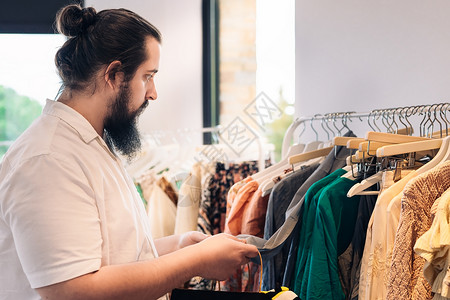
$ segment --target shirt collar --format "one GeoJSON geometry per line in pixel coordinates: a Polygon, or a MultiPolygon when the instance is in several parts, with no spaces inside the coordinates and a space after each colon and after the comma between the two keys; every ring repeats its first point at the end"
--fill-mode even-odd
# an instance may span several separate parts
{"type": "Polygon", "coordinates": [[[75,130],[79,135],[83,141],[87,144],[96,139],[97,139],[106,151],[116,160],[116,156],[110,150],[106,144],[102,137],[100,137],[91,124],[82,115],[72,108],[67,105],[57,101],[47,99],[46,104],[43,110],[43,114],[54,116],[60,119],[65,122],[75,130]]]}
{"type": "Polygon", "coordinates": [[[65,122],[73,128],[78,133],[85,143],[90,143],[94,139],[99,136],[98,134],[89,122],[78,112],[67,105],[60,102],[47,99],[46,104],[43,110],[43,114],[51,115],[59,118],[65,122]]]}

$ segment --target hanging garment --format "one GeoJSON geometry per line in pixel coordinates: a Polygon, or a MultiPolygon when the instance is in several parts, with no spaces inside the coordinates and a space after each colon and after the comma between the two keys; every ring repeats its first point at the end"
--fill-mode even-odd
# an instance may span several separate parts
{"type": "Polygon", "coordinates": [[[250,176],[234,184],[229,190],[227,197],[226,216],[226,224],[232,207],[235,200],[240,189],[245,186],[248,182],[253,181],[253,178],[250,176]]]}
{"type": "MultiPolygon", "coordinates": [[[[359,204],[355,229],[351,243],[345,252],[338,257],[339,271],[339,277],[341,278],[341,282],[346,299],[350,300],[354,300],[358,299],[359,283],[361,260],[363,253],[368,223],[374,208],[377,199],[377,195],[361,195],[359,204]]],[[[373,186],[368,190],[376,190],[377,186],[373,186]]]]}
{"type": "MultiPolygon", "coordinates": [[[[326,176],[345,166],[347,157],[353,154],[354,150],[349,149],[343,146],[335,146],[334,150],[332,150],[318,168],[304,183],[297,191],[286,213],[286,219],[291,218],[295,220],[301,218],[305,194],[312,185],[326,176]]],[[[294,270],[296,263],[299,244],[300,228],[300,222],[295,221],[291,231],[291,241],[284,246],[289,248],[283,281],[283,285],[292,289],[291,283],[294,276],[294,270]]],[[[352,131],[349,131],[344,134],[345,137],[357,137],[352,131]]]]}
{"type": "Polygon", "coordinates": [[[342,254],[348,247],[352,239],[357,215],[360,197],[356,196],[348,198],[347,193],[353,185],[358,182],[344,177],[339,177],[321,190],[315,213],[314,227],[311,233],[311,245],[307,253],[303,252],[300,256],[306,257],[306,263],[302,278],[297,277],[295,282],[294,289],[301,299],[345,299],[340,282],[338,270],[338,256],[342,254]]]}
{"type": "Polygon", "coordinates": [[[176,207],[178,200],[178,195],[176,191],[170,182],[163,176],[162,177],[158,179],[157,183],[160,188],[166,193],[169,198],[174,204],[176,207]]]}
{"type": "Polygon", "coordinates": [[[242,180],[245,178],[250,176],[258,171],[257,162],[253,161],[238,164],[230,163],[227,169],[225,164],[217,162],[215,172],[210,178],[206,188],[202,194],[202,198],[199,210],[198,223],[198,230],[206,234],[217,234],[223,232],[225,223],[227,194],[229,190],[234,183],[242,180]]]}
{"type": "MultiPolygon", "coordinates": [[[[227,209],[227,196],[229,191],[234,184],[240,182],[258,172],[258,162],[252,161],[238,164],[230,163],[226,165],[222,163],[216,163],[215,169],[215,173],[206,178],[205,183],[202,187],[202,197],[198,215],[197,230],[210,235],[216,234],[224,231],[227,209]]],[[[195,277],[189,284],[190,288],[198,290],[211,290],[213,283],[211,280],[195,277]]],[[[270,161],[266,161],[266,167],[270,165],[270,161]]]]}
{"type": "MultiPolygon", "coordinates": [[[[297,191],[287,210],[285,220],[282,226],[271,236],[269,240],[261,239],[253,236],[241,235],[238,237],[245,239],[247,243],[257,246],[264,260],[265,261],[280,252],[283,246],[289,247],[289,254],[283,281],[283,285],[289,287],[292,275],[295,267],[298,245],[298,236],[300,221],[302,217],[302,213],[304,196],[310,186],[330,173],[345,166],[346,164],[346,158],[354,151],[341,146],[337,146],[334,151],[333,149],[321,164],[297,191]],[[289,237],[297,242],[285,243],[289,237]]],[[[345,136],[356,136],[351,132],[347,132],[345,136]]]]}
{"type": "MultiPolygon", "coordinates": [[[[258,183],[253,180],[246,183],[237,193],[226,220],[224,232],[229,234],[236,235],[243,233],[262,236],[262,229],[267,202],[262,199],[261,193],[258,189],[258,183]],[[257,218],[249,218],[248,214],[252,208],[256,211],[251,212],[257,218]]],[[[238,292],[253,291],[257,291],[259,288],[260,269],[258,264],[251,262],[242,266],[228,279],[221,283],[221,290],[226,291],[238,292]]]]}
{"type": "Polygon", "coordinates": [[[426,232],[431,226],[432,222],[430,214],[430,210],[435,200],[441,196],[450,186],[450,161],[446,161],[427,172],[423,173],[408,183],[404,190],[400,220],[396,235],[389,277],[387,292],[387,299],[431,299],[431,287],[424,277],[423,274],[424,259],[413,252],[413,248],[418,238],[426,232]]]}
{"type": "Polygon", "coordinates": [[[176,213],[177,209],[175,205],[166,193],[161,189],[159,185],[155,184],[154,185],[151,190],[151,194],[147,200],[148,202],[148,216],[150,223],[151,229],[151,233],[154,239],[156,239],[174,234],[175,221],[176,217],[176,213]]]}
{"type": "Polygon", "coordinates": [[[324,188],[341,176],[346,173],[344,169],[339,169],[318,181],[312,185],[305,195],[301,220],[300,221],[301,225],[299,233],[299,239],[298,252],[295,268],[295,273],[293,277],[293,281],[291,284],[293,290],[300,291],[300,283],[297,283],[296,278],[302,279],[306,269],[307,255],[312,244],[312,234],[315,224],[315,212],[317,209],[317,204],[321,193],[324,188]]]}
{"type": "MultiPolygon", "coordinates": [[[[297,170],[283,179],[274,186],[270,194],[269,201],[267,205],[267,213],[265,217],[264,237],[267,241],[280,228],[281,228],[285,220],[286,211],[299,187],[309,178],[314,171],[318,168],[319,164],[315,163],[316,164],[302,166],[300,170],[297,170]]],[[[285,247],[280,253],[268,259],[264,260],[263,269],[263,290],[269,290],[281,286],[289,248],[285,247]]]]}
{"type": "Polygon", "coordinates": [[[447,190],[441,197],[435,201],[434,207],[437,207],[431,228],[418,239],[414,247],[415,253],[425,259],[423,274],[432,287],[432,292],[435,293],[433,300],[437,299],[450,298],[450,212],[450,190],[447,190]],[[445,280],[447,276],[447,281],[445,280]]]}
{"type": "Polygon", "coordinates": [[[391,200],[401,193],[409,181],[416,176],[416,172],[411,172],[400,180],[391,185],[378,196],[373,213],[369,221],[363,255],[361,263],[359,290],[359,300],[386,300],[386,287],[389,265],[386,261],[388,249],[393,248],[393,244],[389,245],[386,244],[388,240],[386,236],[387,232],[387,208],[391,200]]]}
{"type": "Polygon", "coordinates": [[[197,227],[198,214],[201,197],[201,168],[200,164],[193,165],[193,167],[191,172],[181,186],[178,194],[179,196],[178,200],[174,234],[181,234],[190,231],[195,231],[197,227]]]}
{"type": "MultiPolygon", "coordinates": [[[[247,182],[242,188],[241,187],[235,197],[230,209],[228,215],[226,219],[225,228],[224,232],[234,235],[242,234],[242,224],[249,220],[244,220],[244,214],[252,200],[257,201],[261,196],[261,192],[256,193],[259,185],[255,180],[247,182]],[[252,198],[255,194],[255,199],[252,198]]],[[[261,234],[257,228],[254,229],[257,229],[252,231],[256,235],[261,234]]],[[[265,213],[265,211],[261,213],[265,213]]]]}

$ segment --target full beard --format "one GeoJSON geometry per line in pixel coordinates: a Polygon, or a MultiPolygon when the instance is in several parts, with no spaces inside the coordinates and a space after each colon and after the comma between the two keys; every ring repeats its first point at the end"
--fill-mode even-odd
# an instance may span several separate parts
{"type": "Polygon", "coordinates": [[[130,93],[127,83],[121,89],[119,94],[110,108],[111,114],[105,119],[104,126],[104,138],[109,148],[114,152],[114,150],[126,157],[130,161],[133,159],[141,148],[141,136],[138,127],[138,118],[148,105],[148,101],[145,101],[139,109],[133,112],[129,112],[130,93]]]}

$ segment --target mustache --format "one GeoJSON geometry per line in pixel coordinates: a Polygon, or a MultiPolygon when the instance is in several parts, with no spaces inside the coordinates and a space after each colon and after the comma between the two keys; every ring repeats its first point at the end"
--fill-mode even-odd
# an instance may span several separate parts
{"type": "Polygon", "coordinates": [[[137,116],[141,115],[149,104],[149,101],[147,100],[145,100],[141,106],[140,106],[136,112],[136,116],[137,116]]]}
{"type": "Polygon", "coordinates": [[[135,120],[135,122],[137,122],[137,118],[144,112],[149,103],[147,102],[150,102],[146,100],[137,110],[132,113],[131,112],[130,118],[135,120]]]}

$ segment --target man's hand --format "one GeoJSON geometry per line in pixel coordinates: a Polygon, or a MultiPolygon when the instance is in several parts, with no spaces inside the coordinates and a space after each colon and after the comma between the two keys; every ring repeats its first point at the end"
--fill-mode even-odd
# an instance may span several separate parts
{"type": "Polygon", "coordinates": [[[204,240],[208,237],[208,235],[195,231],[190,231],[181,235],[179,239],[178,246],[179,249],[183,248],[187,246],[193,245],[200,242],[204,240]]]}
{"type": "Polygon", "coordinates": [[[205,278],[219,280],[223,280],[230,277],[242,265],[248,263],[250,259],[258,255],[258,251],[256,247],[252,245],[247,245],[246,242],[228,234],[219,234],[207,238],[194,246],[198,249],[198,257],[201,258],[201,270],[199,275],[205,278]]]}

